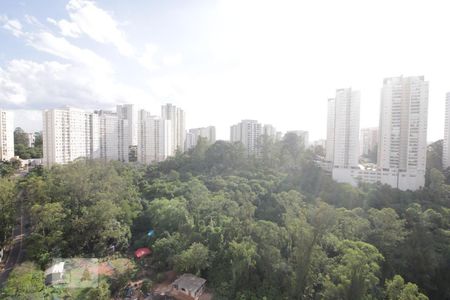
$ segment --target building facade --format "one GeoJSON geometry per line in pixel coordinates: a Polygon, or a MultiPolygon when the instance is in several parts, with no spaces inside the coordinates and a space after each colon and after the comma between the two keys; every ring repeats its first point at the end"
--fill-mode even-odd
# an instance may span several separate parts
{"type": "Polygon", "coordinates": [[[138,111],[135,105],[131,104],[127,104],[123,105],[117,105],[116,110],[118,119],[119,153],[119,161],[127,162],[135,160],[134,155],[134,151],[136,151],[138,141],[138,111]]]}
{"type": "Polygon", "coordinates": [[[206,127],[190,129],[186,135],[186,139],[185,146],[186,151],[195,147],[200,137],[206,139],[207,143],[211,145],[215,143],[216,139],[216,130],[214,126],[210,126],[206,127]]]}
{"type": "Polygon", "coordinates": [[[30,147],[34,147],[35,145],[36,133],[32,132],[34,133],[26,133],[28,141],[28,145],[26,146],[30,147]]]}
{"type": "Polygon", "coordinates": [[[443,159],[442,163],[444,169],[450,167],[450,92],[446,94],[445,109],[445,124],[444,129],[443,150],[443,155],[442,159],[443,159]]]}
{"type": "Polygon", "coordinates": [[[360,155],[368,157],[369,156],[373,153],[377,152],[378,146],[379,137],[378,134],[378,127],[372,127],[370,128],[365,128],[361,129],[360,140],[360,155]]]}
{"type": "Polygon", "coordinates": [[[333,169],[338,168],[353,168],[358,167],[359,155],[359,138],[360,104],[360,95],[359,91],[354,91],[350,88],[338,89],[336,92],[336,98],[328,100],[328,112],[327,137],[327,159],[332,163],[333,169]]]}
{"type": "Polygon", "coordinates": [[[119,160],[119,120],[117,114],[113,112],[100,110],[94,113],[98,116],[99,144],[99,153],[98,157],[104,161],[119,160]]]}
{"type": "Polygon", "coordinates": [[[248,156],[259,155],[262,132],[262,125],[255,120],[242,120],[241,122],[235,125],[231,126],[230,131],[230,140],[232,143],[237,142],[241,142],[244,146],[246,150],[248,156]]]}
{"type": "Polygon", "coordinates": [[[59,109],[44,110],[43,115],[43,164],[48,167],[54,164],[65,164],[80,158],[91,159],[96,158],[99,152],[99,142],[98,120],[95,115],[75,108],[66,107],[59,109]]]}
{"type": "MultiPolygon", "coordinates": [[[[378,136],[378,143],[377,164],[355,167],[339,168],[336,159],[336,149],[332,171],[333,180],[356,185],[360,182],[377,183],[385,184],[401,190],[417,190],[424,187],[426,167],[428,103],[428,84],[422,76],[405,77],[402,76],[384,79],[381,96],[380,122],[378,136]]],[[[335,137],[335,149],[339,138],[335,137]]],[[[335,122],[337,123],[337,116],[335,122]]]]}
{"type": "Polygon", "coordinates": [[[329,100],[328,98],[327,109],[327,131],[326,140],[325,155],[326,161],[330,162],[330,164],[332,164],[334,157],[334,143],[335,135],[334,137],[335,131],[335,100],[334,98],[330,98],[329,100]]]}
{"type": "Polygon", "coordinates": [[[169,120],[165,120],[157,116],[153,116],[147,111],[142,110],[139,112],[138,137],[137,158],[140,163],[149,164],[162,161],[173,154],[172,135],[172,127],[171,129],[172,122],[169,120]]]}
{"type": "Polygon", "coordinates": [[[389,78],[384,80],[381,95],[381,100],[378,155],[378,166],[382,171],[386,171],[398,174],[398,177],[407,177],[408,185],[401,188],[416,190],[424,186],[425,182],[427,142],[428,102],[428,96],[429,84],[425,81],[423,76],[403,77],[404,76],[389,78]]]}
{"type": "Polygon", "coordinates": [[[169,120],[171,124],[171,140],[172,138],[171,144],[173,149],[171,155],[175,155],[176,151],[184,151],[186,133],[185,130],[185,124],[186,120],[185,113],[182,109],[175,106],[169,103],[170,104],[163,105],[161,109],[161,119],[165,120],[169,120]]]}
{"type": "Polygon", "coordinates": [[[6,111],[0,109],[0,161],[8,161],[14,157],[14,116],[12,112],[6,111]]]}

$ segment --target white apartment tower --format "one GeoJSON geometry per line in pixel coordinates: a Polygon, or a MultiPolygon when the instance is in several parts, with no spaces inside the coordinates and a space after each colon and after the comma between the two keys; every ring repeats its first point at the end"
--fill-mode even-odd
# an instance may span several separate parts
{"type": "Polygon", "coordinates": [[[119,160],[119,120],[117,114],[113,112],[100,110],[95,112],[96,115],[98,115],[99,129],[99,153],[98,157],[104,161],[119,160]]]}
{"type": "Polygon", "coordinates": [[[129,162],[130,158],[130,154],[132,153],[133,149],[137,147],[138,139],[138,112],[136,107],[132,104],[128,104],[124,105],[117,105],[116,110],[117,111],[118,123],[119,156],[119,160],[125,162],[129,162]]]}
{"type": "Polygon", "coordinates": [[[161,119],[165,120],[169,120],[171,124],[171,140],[172,138],[171,144],[173,149],[171,155],[174,155],[178,151],[184,152],[186,132],[185,131],[185,112],[181,109],[171,104],[167,104],[162,106],[161,111],[161,119]]]}
{"type": "Polygon", "coordinates": [[[335,119],[335,100],[334,98],[330,98],[329,100],[328,98],[327,111],[327,134],[325,151],[326,155],[326,161],[331,162],[333,161],[334,157],[334,147],[335,119]]]}
{"type": "Polygon", "coordinates": [[[88,136],[86,141],[89,145],[89,148],[90,156],[87,158],[94,159],[100,158],[100,147],[99,122],[98,115],[93,113],[88,113],[89,123],[87,126],[89,126],[89,136],[88,136]]]}
{"type": "Polygon", "coordinates": [[[383,83],[383,87],[381,93],[381,101],[379,135],[380,137],[378,149],[378,165],[381,170],[397,173],[398,179],[398,187],[402,189],[409,189],[414,190],[424,186],[425,179],[427,142],[428,93],[429,85],[425,80],[423,76],[401,77],[386,78],[383,83]]]}
{"type": "Polygon", "coordinates": [[[149,112],[142,110],[139,112],[138,137],[137,158],[139,162],[146,164],[163,161],[164,160],[173,153],[172,138],[172,127],[171,129],[172,122],[169,120],[164,120],[156,116],[152,116],[149,112]]]}
{"type": "Polygon", "coordinates": [[[230,141],[234,143],[235,142],[241,142],[244,146],[247,152],[247,156],[258,155],[260,150],[260,145],[262,133],[262,125],[255,120],[242,120],[241,122],[235,125],[231,126],[230,131],[230,141]]]}
{"type": "Polygon", "coordinates": [[[360,91],[354,91],[350,88],[338,89],[336,92],[336,98],[328,100],[328,113],[327,136],[327,151],[326,156],[328,161],[332,162],[333,169],[337,169],[354,168],[358,166],[359,156],[359,134],[360,112],[360,91]]]}
{"type": "MultiPolygon", "coordinates": [[[[349,183],[356,186],[359,182],[378,183],[385,184],[401,190],[417,190],[424,186],[425,182],[426,161],[427,141],[426,143],[428,106],[428,85],[423,76],[402,77],[385,78],[381,92],[380,124],[378,131],[378,143],[377,168],[360,166],[360,168],[350,167],[340,169],[343,159],[347,159],[347,151],[341,151],[345,148],[338,145],[345,141],[343,131],[339,134],[338,124],[344,121],[337,116],[345,110],[338,108],[339,104],[336,97],[335,121],[334,140],[334,152],[333,177],[336,181],[349,183]]],[[[348,122],[354,126],[360,122],[356,123],[350,118],[348,122]]],[[[373,140],[374,130],[370,130],[371,134],[373,140]]],[[[348,155],[349,159],[353,154],[352,150],[348,155]]],[[[450,101],[448,96],[447,101],[447,109],[450,101]]],[[[448,135],[448,123],[447,127],[446,136],[448,135]]],[[[329,120],[332,119],[329,111],[329,120]]],[[[353,143],[349,142],[350,149],[353,143]]],[[[352,139],[351,134],[348,141],[352,139]]],[[[371,147],[369,142],[367,148],[371,147]]]]}
{"type": "Polygon", "coordinates": [[[200,137],[206,139],[207,143],[211,145],[211,144],[215,143],[216,139],[216,130],[214,126],[207,126],[209,127],[196,128],[188,130],[190,131],[186,134],[186,138],[185,149],[188,150],[194,148],[197,144],[200,137]]]}
{"type": "Polygon", "coordinates": [[[450,92],[446,94],[445,111],[445,125],[444,130],[443,149],[443,161],[442,161],[444,169],[450,167],[450,92]]]}
{"type": "Polygon", "coordinates": [[[369,154],[374,152],[377,151],[379,137],[378,136],[378,127],[372,127],[370,128],[365,128],[361,129],[360,140],[360,155],[364,156],[368,156],[369,154]]]}
{"type": "Polygon", "coordinates": [[[0,161],[8,161],[14,157],[14,124],[13,113],[8,111],[2,110],[0,108],[0,161]]]}
{"type": "Polygon", "coordinates": [[[43,113],[43,162],[45,166],[49,167],[54,164],[65,164],[80,158],[94,158],[98,157],[99,149],[99,143],[98,120],[96,115],[74,108],[66,107],[66,108],[46,110],[43,113]]]}

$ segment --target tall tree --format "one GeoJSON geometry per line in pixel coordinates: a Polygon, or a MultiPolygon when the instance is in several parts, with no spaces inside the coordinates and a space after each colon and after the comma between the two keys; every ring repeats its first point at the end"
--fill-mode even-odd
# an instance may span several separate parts
{"type": "Polygon", "coordinates": [[[339,256],[336,257],[335,262],[330,271],[330,277],[326,280],[324,298],[327,299],[343,299],[347,300],[360,299],[369,299],[375,295],[374,293],[376,286],[379,282],[378,274],[380,269],[379,264],[383,259],[383,257],[374,246],[360,241],[353,241],[343,240],[339,246],[339,256]]]}

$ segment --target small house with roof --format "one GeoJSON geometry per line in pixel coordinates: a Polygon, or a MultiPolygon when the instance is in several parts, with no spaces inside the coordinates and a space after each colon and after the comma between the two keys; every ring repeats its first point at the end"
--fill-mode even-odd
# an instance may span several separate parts
{"type": "Polygon", "coordinates": [[[189,296],[193,299],[198,300],[203,293],[205,288],[206,280],[202,278],[196,276],[192,274],[183,274],[175,280],[172,284],[172,288],[189,296]]]}
{"type": "Polygon", "coordinates": [[[62,284],[65,283],[64,274],[64,268],[65,262],[60,262],[53,265],[45,271],[45,284],[48,285],[62,284]]]}

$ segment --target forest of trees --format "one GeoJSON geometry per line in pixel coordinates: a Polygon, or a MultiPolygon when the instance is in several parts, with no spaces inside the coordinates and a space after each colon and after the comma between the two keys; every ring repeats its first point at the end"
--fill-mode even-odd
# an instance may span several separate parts
{"type": "Polygon", "coordinates": [[[35,139],[33,147],[29,147],[29,138],[27,133],[21,128],[17,127],[14,131],[14,148],[15,156],[19,156],[22,159],[38,158],[42,158],[43,151],[42,148],[43,147],[42,142],[42,135],[39,131],[35,133],[35,139]]]}
{"type": "MultiPolygon", "coordinates": [[[[395,300],[450,299],[450,186],[444,171],[434,168],[428,171],[426,188],[416,192],[404,192],[382,185],[361,185],[357,187],[336,183],[314,164],[314,152],[304,150],[298,137],[288,134],[281,142],[265,139],[259,158],[247,158],[241,144],[219,141],[209,147],[202,139],[191,151],[151,166],[115,162],[79,161],[47,170],[39,169],[32,172],[20,185],[25,195],[25,204],[31,220],[31,233],[27,241],[27,267],[37,272],[36,279],[53,257],[103,257],[112,244],[123,254],[145,245],[152,248],[151,265],[155,273],[173,270],[197,274],[207,279],[215,299],[251,300],[256,299],[384,299],[395,300]],[[155,230],[155,236],[148,240],[147,233],[150,228],[155,230]]],[[[2,206],[11,208],[0,213],[13,214],[14,189],[9,178],[0,180],[0,199],[2,206]]],[[[5,289],[7,295],[20,295],[17,285],[18,279],[14,277],[5,289]]],[[[105,284],[95,292],[110,295],[105,284]]]]}

